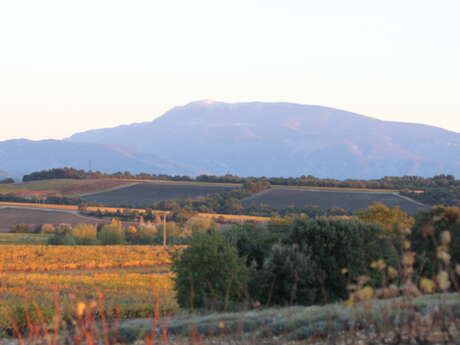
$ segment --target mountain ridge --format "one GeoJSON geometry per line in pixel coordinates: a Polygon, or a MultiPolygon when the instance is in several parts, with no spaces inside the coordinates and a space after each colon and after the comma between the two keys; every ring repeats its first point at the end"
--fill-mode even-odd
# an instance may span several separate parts
{"type": "Polygon", "coordinates": [[[178,161],[183,161],[192,166],[198,167],[215,174],[224,174],[228,172],[238,175],[296,176],[304,174],[310,174],[321,177],[348,178],[377,178],[385,175],[418,174],[428,176],[439,173],[460,174],[460,165],[448,161],[447,156],[443,162],[433,152],[432,145],[438,147],[441,154],[451,145],[449,154],[460,155],[459,149],[452,152],[452,147],[460,147],[460,134],[433,126],[375,119],[368,116],[329,107],[282,102],[252,102],[234,103],[198,101],[173,108],[152,121],[125,127],[76,134],[67,140],[79,142],[89,141],[100,142],[109,142],[127,145],[178,161]],[[234,159],[230,148],[246,159],[234,159]],[[335,160],[344,160],[344,165],[330,164],[335,160]],[[136,139],[126,142],[120,141],[120,137],[136,139]],[[277,163],[282,164],[287,168],[273,168],[277,163]],[[250,169],[251,164],[260,168],[250,169]],[[163,150],[154,149],[164,145],[163,150]],[[215,152],[208,152],[214,146],[215,152]],[[192,158],[200,154],[202,158],[192,158]]]}
{"type": "MultiPolygon", "coordinates": [[[[27,153],[22,153],[23,160],[15,163],[23,166],[23,173],[54,167],[56,163],[65,163],[76,168],[87,168],[89,151],[99,152],[93,157],[96,169],[106,172],[122,171],[195,175],[204,173],[222,175],[228,173],[243,176],[290,176],[313,175],[318,177],[371,179],[387,176],[416,175],[426,177],[441,174],[460,175],[460,139],[460,133],[422,124],[380,120],[364,115],[329,107],[282,102],[252,102],[230,103],[202,100],[174,107],[162,115],[150,121],[93,130],[77,133],[61,141],[54,141],[48,158],[59,157],[54,159],[44,159],[50,166],[37,163],[26,165],[27,153]],[[72,159],[64,159],[62,151],[72,152],[72,159]]],[[[12,158],[4,153],[8,142],[0,142],[0,157],[3,161],[0,169],[11,173],[12,158]],[[10,164],[6,166],[5,157],[10,164]]],[[[45,148],[47,141],[28,142],[28,151],[37,153],[33,146],[45,148]]]]}

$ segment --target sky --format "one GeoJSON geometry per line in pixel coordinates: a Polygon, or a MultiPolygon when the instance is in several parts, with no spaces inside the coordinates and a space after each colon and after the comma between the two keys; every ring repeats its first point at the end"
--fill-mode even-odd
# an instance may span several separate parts
{"type": "Polygon", "coordinates": [[[152,120],[174,106],[204,99],[230,102],[253,101],[281,101],[329,106],[352,111],[385,120],[424,123],[460,132],[460,86],[459,1],[389,0],[314,0],[167,0],[87,0],[16,0],[0,2],[0,140],[15,138],[43,139],[48,138],[60,139],[84,130],[152,120]]]}

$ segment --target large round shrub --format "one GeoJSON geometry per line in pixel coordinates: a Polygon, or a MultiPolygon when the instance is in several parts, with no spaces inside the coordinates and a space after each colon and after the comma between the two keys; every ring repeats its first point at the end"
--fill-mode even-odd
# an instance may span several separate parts
{"type": "Polygon", "coordinates": [[[199,233],[193,234],[189,247],[173,255],[172,271],[176,274],[175,283],[179,305],[184,308],[228,309],[232,302],[239,302],[244,300],[247,288],[248,272],[244,258],[239,257],[236,248],[226,241],[221,233],[212,232],[210,233],[199,233]]]}
{"type": "Polygon", "coordinates": [[[397,252],[390,239],[385,238],[383,230],[375,225],[362,223],[358,221],[321,219],[314,220],[296,219],[292,224],[289,233],[283,241],[285,245],[297,246],[299,251],[312,262],[312,270],[310,279],[305,281],[306,286],[303,291],[308,294],[308,298],[298,297],[301,302],[307,304],[327,303],[347,298],[347,285],[349,278],[353,282],[359,275],[369,275],[376,280],[380,278],[378,274],[369,267],[374,260],[382,259],[391,265],[396,265],[397,259],[397,252]],[[342,273],[343,269],[347,270],[347,276],[342,273]]]}

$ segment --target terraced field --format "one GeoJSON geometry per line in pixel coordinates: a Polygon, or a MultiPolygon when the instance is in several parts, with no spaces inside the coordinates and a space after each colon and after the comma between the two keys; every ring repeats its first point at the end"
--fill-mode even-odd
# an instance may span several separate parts
{"type": "Polygon", "coordinates": [[[92,224],[108,222],[109,220],[81,216],[68,211],[44,210],[37,210],[24,208],[4,207],[0,207],[0,232],[9,232],[11,225],[26,224],[32,227],[36,225],[49,224],[57,225],[63,223],[74,225],[81,223],[90,223],[92,224]]]}
{"type": "Polygon", "coordinates": [[[186,198],[196,198],[202,196],[234,190],[239,186],[218,185],[212,184],[199,184],[195,183],[191,184],[179,183],[140,183],[135,185],[115,190],[83,196],[82,199],[86,201],[92,201],[100,203],[107,206],[117,206],[128,205],[136,207],[148,206],[156,202],[167,200],[186,198]]]}
{"type": "Polygon", "coordinates": [[[425,208],[422,204],[407,198],[400,196],[396,193],[380,193],[349,191],[342,191],[310,190],[290,188],[274,188],[257,194],[243,200],[243,205],[248,206],[252,204],[263,204],[268,205],[276,209],[282,209],[291,206],[303,207],[306,206],[318,206],[326,210],[332,208],[340,208],[352,211],[364,209],[376,202],[381,202],[391,207],[398,206],[406,213],[413,214],[425,208]]]}

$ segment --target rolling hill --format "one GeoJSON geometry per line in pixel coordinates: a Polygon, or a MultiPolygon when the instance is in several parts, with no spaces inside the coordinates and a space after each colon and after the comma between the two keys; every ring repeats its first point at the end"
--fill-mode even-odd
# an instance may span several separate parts
{"type": "Polygon", "coordinates": [[[319,207],[324,210],[336,208],[352,211],[363,210],[376,203],[382,203],[390,207],[394,207],[398,206],[403,211],[411,215],[415,215],[419,211],[425,210],[429,207],[406,197],[399,195],[399,193],[381,192],[325,190],[298,188],[273,188],[256,194],[242,200],[243,206],[247,207],[251,205],[266,205],[279,210],[288,208],[292,206],[298,207],[313,206],[319,207]]]}
{"type": "Polygon", "coordinates": [[[229,103],[201,101],[174,108],[153,121],[108,129],[102,129],[76,134],[66,141],[76,143],[88,142],[123,146],[169,159],[214,174],[230,173],[243,176],[291,176],[310,175],[335,178],[379,178],[385,176],[416,175],[425,177],[443,173],[460,176],[460,154],[460,134],[426,125],[382,121],[369,117],[337,109],[288,103],[229,103]]]}
{"type": "Polygon", "coordinates": [[[106,172],[129,171],[135,173],[156,171],[160,173],[173,174],[178,173],[194,175],[195,171],[150,154],[130,149],[122,149],[118,146],[90,143],[77,143],[54,140],[33,141],[20,139],[0,142],[0,169],[8,172],[7,174],[19,177],[33,171],[62,167],[70,167],[82,169],[87,169],[91,166],[95,170],[106,172]]]}

